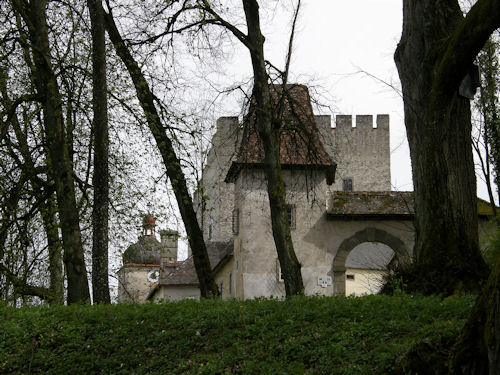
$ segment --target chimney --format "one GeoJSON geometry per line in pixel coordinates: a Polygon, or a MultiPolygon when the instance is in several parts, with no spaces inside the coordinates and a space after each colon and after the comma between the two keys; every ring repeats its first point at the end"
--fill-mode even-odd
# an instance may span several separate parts
{"type": "Polygon", "coordinates": [[[162,269],[169,264],[177,262],[178,241],[179,235],[177,231],[168,229],[160,231],[161,242],[162,250],[161,261],[161,265],[162,269]]]}

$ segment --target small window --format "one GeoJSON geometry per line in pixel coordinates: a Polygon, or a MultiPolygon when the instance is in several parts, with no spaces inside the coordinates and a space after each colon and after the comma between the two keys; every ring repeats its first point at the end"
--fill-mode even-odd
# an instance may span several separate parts
{"type": "Polygon", "coordinates": [[[240,270],[239,269],[239,262],[237,258],[236,263],[236,271],[240,270]]]}
{"type": "Polygon", "coordinates": [[[295,229],[296,219],[296,210],[295,205],[287,204],[286,206],[288,218],[290,229],[295,229]]]}
{"type": "Polygon", "coordinates": [[[238,210],[237,208],[233,210],[232,217],[232,231],[234,235],[237,235],[239,232],[239,208],[238,210]]]}
{"type": "Polygon", "coordinates": [[[220,295],[221,300],[223,297],[223,280],[221,280],[220,283],[219,287],[220,295]]]}
{"type": "Polygon", "coordinates": [[[355,278],[356,277],[352,274],[346,274],[346,279],[349,280],[354,280],[355,278]]]}
{"type": "Polygon", "coordinates": [[[343,191],[353,191],[353,179],[351,178],[345,178],[347,179],[343,179],[343,191]]]}
{"type": "Polygon", "coordinates": [[[284,279],[280,264],[279,259],[276,259],[276,266],[277,278],[278,282],[284,282],[284,279]]]}
{"type": "Polygon", "coordinates": [[[232,296],[232,273],[229,273],[229,292],[228,290],[229,296],[232,296]]]}

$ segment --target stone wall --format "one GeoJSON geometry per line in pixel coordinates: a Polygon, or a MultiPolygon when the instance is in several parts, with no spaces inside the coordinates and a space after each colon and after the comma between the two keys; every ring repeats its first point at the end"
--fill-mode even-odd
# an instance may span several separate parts
{"type": "Polygon", "coordinates": [[[201,198],[198,193],[196,200],[196,204],[199,221],[202,225],[204,234],[206,240],[219,241],[225,241],[232,238],[231,221],[234,204],[234,184],[229,184],[224,182],[225,177],[233,159],[236,154],[240,135],[238,121],[238,117],[222,117],[217,120],[217,129],[212,140],[212,146],[207,156],[207,164],[203,171],[202,183],[204,196],[209,198],[205,200],[205,210],[201,209],[201,198]]]}

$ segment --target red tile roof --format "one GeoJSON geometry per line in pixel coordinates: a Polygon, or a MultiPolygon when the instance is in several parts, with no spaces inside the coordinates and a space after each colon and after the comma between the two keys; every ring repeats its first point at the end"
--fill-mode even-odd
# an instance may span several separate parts
{"type": "MultiPolygon", "coordinates": [[[[304,167],[325,169],[330,172],[332,183],[336,165],[329,156],[320,139],[310,99],[308,88],[303,85],[289,84],[284,91],[281,85],[270,85],[271,102],[276,115],[282,107],[282,121],[274,118],[273,122],[280,123],[280,162],[283,167],[304,167]]],[[[232,164],[226,177],[226,182],[234,182],[241,168],[245,166],[262,166],[264,158],[263,146],[257,131],[255,111],[255,104],[251,104],[250,109],[245,121],[243,137],[237,158],[232,164]]]]}

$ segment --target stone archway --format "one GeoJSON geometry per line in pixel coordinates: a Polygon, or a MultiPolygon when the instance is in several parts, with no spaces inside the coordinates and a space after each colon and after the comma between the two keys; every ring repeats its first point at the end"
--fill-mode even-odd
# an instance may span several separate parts
{"type": "Polygon", "coordinates": [[[345,266],[347,257],[352,250],[361,243],[370,242],[377,242],[382,243],[390,247],[396,254],[400,264],[407,264],[411,262],[411,258],[405,244],[398,238],[383,230],[375,228],[365,228],[346,239],[341,243],[334,258],[332,266],[334,294],[337,295],[345,295],[345,266]]]}

